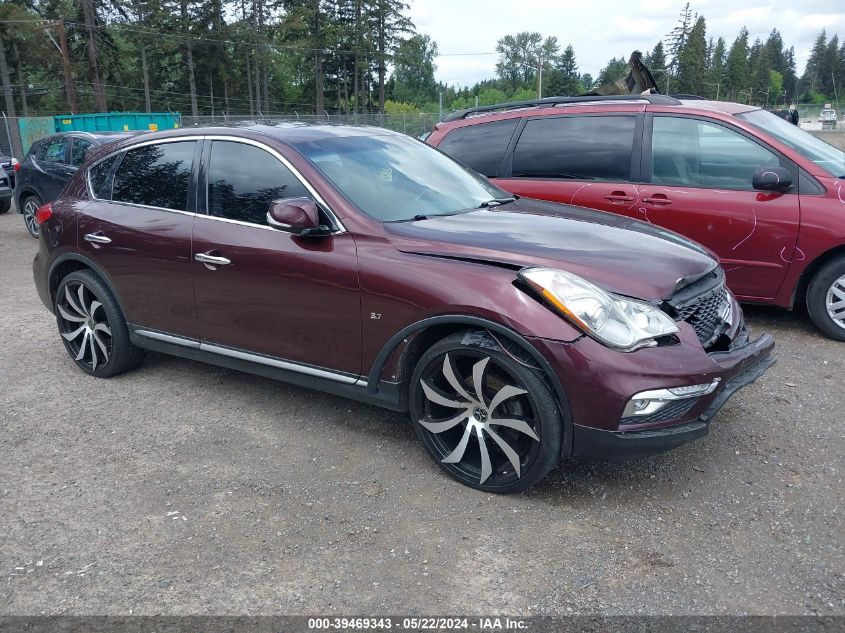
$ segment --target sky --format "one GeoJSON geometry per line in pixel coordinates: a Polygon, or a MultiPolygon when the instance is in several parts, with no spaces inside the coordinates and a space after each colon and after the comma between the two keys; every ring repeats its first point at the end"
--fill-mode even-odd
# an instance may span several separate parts
{"type": "MultiPolygon", "coordinates": [[[[581,74],[588,71],[594,78],[611,57],[628,57],[633,50],[648,51],[676,25],[684,3],[670,0],[604,0],[592,2],[581,0],[410,0],[411,16],[418,32],[429,34],[439,47],[436,78],[450,85],[470,86],[482,79],[494,77],[496,60],[496,41],[503,36],[522,31],[536,31],[546,36],[556,36],[562,48],[572,43],[581,74]]],[[[786,47],[794,46],[799,77],[802,72],[816,35],[824,28],[829,35],[845,36],[845,2],[841,0],[780,0],[776,2],[760,0],[700,0],[690,3],[690,8],[706,18],[707,38],[723,36],[729,47],[743,24],[749,29],[751,44],[758,35],[764,41],[774,27],[782,33],[786,47]]]]}

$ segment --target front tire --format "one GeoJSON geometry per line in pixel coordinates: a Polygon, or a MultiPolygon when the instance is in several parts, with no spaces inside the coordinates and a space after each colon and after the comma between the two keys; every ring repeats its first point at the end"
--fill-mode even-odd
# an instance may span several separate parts
{"type": "Polygon", "coordinates": [[[54,308],[58,329],[67,352],[78,366],[89,375],[105,378],[125,372],[137,366],[143,360],[143,351],[131,344],[125,320],[113,295],[99,277],[87,269],[70,273],[61,281],[56,294],[54,308]]]}
{"type": "Polygon", "coordinates": [[[540,481],[558,464],[561,452],[562,419],[555,399],[538,370],[527,366],[505,352],[484,332],[464,332],[449,336],[435,344],[422,355],[411,377],[409,398],[412,420],[418,437],[434,460],[452,477],[465,485],[492,493],[512,493],[526,490],[540,481]]]}
{"type": "Polygon", "coordinates": [[[40,233],[40,229],[36,221],[35,213],[42,203],[39,197],[35,195],[30,195],[23,198],[21,202],[22,206],[21,210],[27,230],[32,237],[37,239],[40,233]]]}
{"type": "Polygon", "coordinates": [[[816,326],[823,332],[830,337],[840,341],[845,341],[845,257],[839,257],[823,266],[815,275],[810,283],[807,293],[807,306],[810,317],[816,326]]]}

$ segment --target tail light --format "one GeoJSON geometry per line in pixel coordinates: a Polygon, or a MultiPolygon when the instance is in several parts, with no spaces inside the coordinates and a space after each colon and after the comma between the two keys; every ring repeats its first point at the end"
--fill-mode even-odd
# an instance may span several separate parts
{"type": "Polygon", "coordinates": [[[19,162],[16,162],[13,167],[14,172],[16,173],[20,171],[21,165],[19,162]]]}
{"type": "Polygon", "coordinates": [[[50,203],[46,203],[37,209],[35,213],[35,219],[36,223],[40,226],[51,217],[53,213],[52,204],[50,203]]]}

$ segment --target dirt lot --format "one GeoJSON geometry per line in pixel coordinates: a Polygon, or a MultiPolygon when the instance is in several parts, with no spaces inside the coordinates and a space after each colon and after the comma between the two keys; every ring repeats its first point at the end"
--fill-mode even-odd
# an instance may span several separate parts
{"type": "Polygon", "coordinates": [[[779,362],[762,381],[737,394],[717,417],[709,437],[663,456],[622,464],[564,464],[539,487],[524,496],[492,497],[453,483],[426,457],[404,416],[249,375],[151,353],[141,369],[109,381],[90,378],[78,371],[64,352],[51,317],[34,294],[30,265],[36,247],[16,212],[0,216],[0,546],[0,614],[260,614],[603,613],[845,614],[843,427],[845,423],[845,346],[820,337],[802,315],[748,308],[752,329],[770,331],[777,337],[779,362]]]}

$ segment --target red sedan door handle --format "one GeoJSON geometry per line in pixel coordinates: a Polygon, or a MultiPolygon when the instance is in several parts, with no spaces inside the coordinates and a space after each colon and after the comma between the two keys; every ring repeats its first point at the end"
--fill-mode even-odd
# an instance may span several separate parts
{"type": "Polygon", "coordinates": [[[609,194],[604,196],[605,199],[610,201],[614,203],[618,203],[629,202],[634,200],[634,198],[626,194],[622,191],[614,191],[609,194]]]}
{"type": "Polygon", "coordinates": [[[673,201],[669,199],[665,194],[657,193],[649,197],[643,197],[641,201],[656,205],[667,205],[672,204],[673,201]]]}

